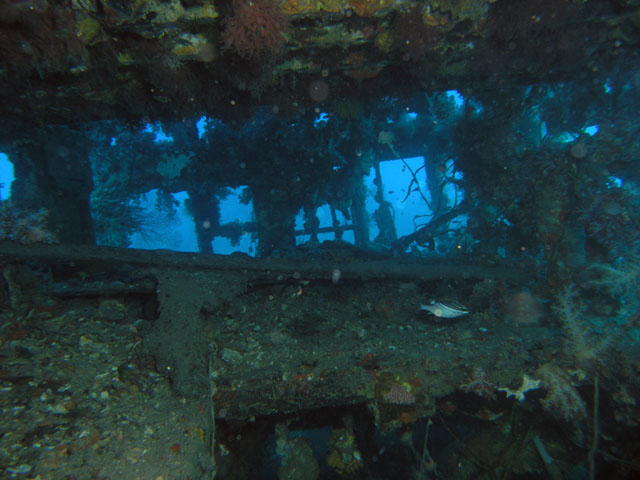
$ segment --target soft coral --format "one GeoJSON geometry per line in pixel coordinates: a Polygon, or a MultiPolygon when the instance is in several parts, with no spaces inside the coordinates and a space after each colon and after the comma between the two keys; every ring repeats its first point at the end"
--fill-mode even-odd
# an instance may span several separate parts
{"type": "Polygon", "coordinates": [[[284,42],[283,34],[287,29],[287,20],[276,0],[233,0],[234,15],[228,19],[222,37],[224,48],[233,50],[242,57],[252,60],[256,59],[263,55],[280,51],[284,42]]]}

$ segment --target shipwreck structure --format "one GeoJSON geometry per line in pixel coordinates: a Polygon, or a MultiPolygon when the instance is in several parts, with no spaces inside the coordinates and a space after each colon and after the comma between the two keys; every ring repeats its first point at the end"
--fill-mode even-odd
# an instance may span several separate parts
{"type": "Polygon", "coordinates": [[[15,168],[10,199],[0,202],[0,343],[3,419],[10,434],[0,439],[0,467],[10,476],[33,474],[34,478],[121,478],[134,472],[142,478],[551,478],[609,470],[621,478],[637,476],[639,364],[637,343],[640,288],[639,164],[640,6],[636,0],[434,0],[430,1],[386,0],[0,0],[0,149],[15,168]],[[199,253],[129,250],[130,237],[153,227],[134,200],[156,190],[158,211],[173,213],[175,193],[185,192],[197,235],[199,253]],[[425,205],[410,234],[398,234],[380,166],[399,158],[409,176],[405,199],[416,194],[425,205]],[[251,221],[222,221],[220,204],[237,187],[254,212],[251,221]],[[247,234],[256,240],[256,255],[215,255],[211,241],[222,236],[234,243],[247,234]],[[420,303],[464,304],[464,317],[443,319],[421,311],[420,303]],[[332,223],[321,226],[317,211],[328,205],[332,223]],[[418,169],[404,161],[420,156],[418,169]],[[369,192],[362,180],[376,177],[369,192]]]}

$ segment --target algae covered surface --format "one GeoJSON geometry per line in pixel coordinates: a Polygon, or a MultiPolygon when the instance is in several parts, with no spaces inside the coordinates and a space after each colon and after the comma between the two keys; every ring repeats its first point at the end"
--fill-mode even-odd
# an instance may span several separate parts
{"type": "MultiPolygon", "coordinates": [[[[13,307],[26,312],[23,322],[6,312],[3,321],[3,420],[6,432],[1,441],[7,474],[46,478],[123,478],[205,478],[215,472],[225,478],[249,478],[269,472],[276,478],[301,478],[301,470],[313,478],[338,478],[347,475],[365,478],[385,478],[384,469],[402,468],[407,471],[471,478],[482,464],[512,474],[546,475],[532,439],[541,438],[554,455],[580,456],[579,444],[590,436],[589,364],[571,357],[564,330],[544,318],[552,312],[506,270],[487,269],[470,279],[471,265],[459,265],[440,279],[431,278],[443,269],[432,263],[416,266],[424,278],[371,278],[377,261],[383,272],[386,260],[331,255],[309,270],[291,260],[252,261],[244,258],[205,268],[178,266],[182,253],[167,261],[140,251],[134,265],[119,264],[117,252],[109,273],[93,274],[81,259],[73,267],[55,265],[46,273],[28,268],[4,276],[15,280],[9,289],[13,307]],[[458,318],[438,318],[417,308],[428,297],[463,300],[470,313],[458,318]],[[427,449],[427,427],[450,446],[427,449]],[[417,440],[405,444],[405,462],[396,443],[411,431],[417,440]],[[211,411],[217,422],[214,460],[211,456],[211,411]],[[321,265],[343,265],[339,282],[331,279],[332,272],[321,265]],[[26,299],[13,296],[28,286],[32,294],[26,299]],[[273,441],[278,445],[274,458],[268,450],[273,441]],[[562,424],[571,427],[558,438],[562,424]],[[131,288],[118,290],[126,280],[131,288]],[[98,293],[110,289],[108,298],[98,293]]],[[[624,338],[618,341],[615,351],[601,347],[617,370],[599,369],[602,394],[614,409],[600,418],[608,426],[637,422],[628,359],[635,355],[624,338]]],[[[55,252],[40,256],[52,258],[65,253],[64,248],[54,247],[55,252]]],[[[98,252],[108,258],[114,251],[98,252]]]]}

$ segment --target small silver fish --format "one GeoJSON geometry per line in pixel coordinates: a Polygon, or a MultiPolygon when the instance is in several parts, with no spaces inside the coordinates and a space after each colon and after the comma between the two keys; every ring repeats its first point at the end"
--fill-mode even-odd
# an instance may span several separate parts
{"type": "Polygon", "coordinates": [[[431,300],[428,305],[420,304],[419,310],[421,311],[425,310],[440,318],[455,318],[469,313],[469,310],[464,306],[454,301],[439,301],[431,300]]]}

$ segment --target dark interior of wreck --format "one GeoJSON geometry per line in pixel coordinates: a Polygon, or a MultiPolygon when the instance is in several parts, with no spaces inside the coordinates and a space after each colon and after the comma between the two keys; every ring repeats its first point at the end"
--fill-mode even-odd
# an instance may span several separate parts
{"type": "Polygon", "coordinates": [[[640,318],[640,121],[640,3],[635,0],[285,0],[0,0],[0,148],[15,168],[10,199],[0,198],[0,359],[5,431],[34,423],[28,433],[0,439],[0,468],[8,478],[118,478],[119,459],[165,478],[284,479],[395,478],[508,479],[639,478],[640,318]],[[178,442],[146,432],[147,452],[162,451],[161,461],[117,452],[112,442],[129,445],[105,428],[86,449],[70,434],[97,404],[117,412],[116,400],[138,406],[152,403],[163,381],[179,407],[202,417],[178,442]],[[130,200],[153,189],[159,190],[158,209],[172,209],[172,193],[187,192],[199,253],[128,249],[131,234],[153,227],[130,200]],[[363,177],[387,160],[424,157],[406,189],[419,192],[430,214],[416,219],[413,233],[398,235],[381,180],[375,185],[375,213],[368,215],[363,177]],[[95,394],[76,369],[59,366],[82,358],[100,343],[110,349],[112,384],[95,394]],[[220,204],[230,189],[242,186],[254,209],[251,222],[222,222],[220,204]],[[255,256],[216,254],[211,242],[220,236],[236,242],[244,234],[256,240],[255,256]],[[439,318],[418,307],[441,299],[455,318],[439,318]],[[52,417],[39,423],[28,415],[38,401],[52,417]],[[36,443],[53,445],[55,465],[31,447],[36,443]],[[321,228],[316,211],[328,204],[334,220],[321,228]],[[158,143],[149,125],[159,126],[173,141],[158,143]],[[446,200],[445,186],[461,193],[456,203],[446,200]],[[465,216],[465,229],[453,231],[451,221],[465,216]],[[455,90],[465,100],[458,106],[447,92],[455,90]],[[304,212],[304,227],[296,227],[295,215],[304,212]],[[104,339],[121,334],[122,345],[104,339]]]}

